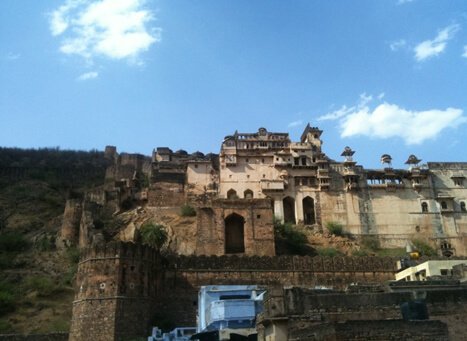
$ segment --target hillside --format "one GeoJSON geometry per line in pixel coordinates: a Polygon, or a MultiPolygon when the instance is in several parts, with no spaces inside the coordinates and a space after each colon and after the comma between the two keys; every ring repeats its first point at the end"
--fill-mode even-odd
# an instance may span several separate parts
{"type": "Polygon", "coordinates": [[[0,333],[11,332],[23,333],[67,330],[71,314],[71,303],[73,296],[72,281],[78,257],[77,250],[71,249],[63,253],[55,249],[55,237],[61,224],[66,199],[75,196],[82,196],[87,190],[103,183],[107,163],[102,152],[66,151],[51,149],[28,150],[13,148],[0,148],[0,333]]]}

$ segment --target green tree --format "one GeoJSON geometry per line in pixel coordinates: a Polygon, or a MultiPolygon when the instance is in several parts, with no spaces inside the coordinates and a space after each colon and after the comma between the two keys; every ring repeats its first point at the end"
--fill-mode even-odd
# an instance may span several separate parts
{"type": "Polygon", "coordinates": [[[152,247],[156,249],[161,249],[168,239],[168,235],[165,226],[160,224],[156,224],[151,222],[147,222],[142,225],[140,231],[141,239],[143,244],[152,247]]]}

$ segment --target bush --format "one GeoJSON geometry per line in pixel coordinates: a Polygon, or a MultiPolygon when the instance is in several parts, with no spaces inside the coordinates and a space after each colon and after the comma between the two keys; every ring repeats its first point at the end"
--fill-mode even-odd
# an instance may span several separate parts
{"type": "Polygon", "coordinates": [[[182,206],[180,212],[181,216],[185,217],[189,217],[196,216],[196,209],[191,206],[187,204],[186,204],[182,206]]]}
{"type": "Polygon", "coordinates": [[[364,248],[372,251],[376,251],[380,249],[380,245],[379,240],[377,236],[363,236],[361,240],[361,243],[364,248]]]}
{"type": "Polygon", "coordinates": [[[280,239],[284,241],[288,249],[294,254],[305,254],[307,250],[307,245],[308,241],[306,235],[302,232],[297,230],[293,224],[287,223],[282,223],[279,221],[275,220],[274,223],[275,238],[280,239]]]}
{"type": "Polygon", "coordinates": [[[352,252],[352,256],[359,257],[364,257],[369,255],[367,251],[362,249],[358,250],[353,250],[352,252]]]}
{"type": "Polygon", "coordinates": [[[14,310],[15,306],[15,299],[13,294],[8,290],[0,290],[0,315],[1,315],[5,314],[14,310]]]}
{"type": "Polygon", "coordinates": [[[50,251],[55,249],[54,238],[51,236],[49,236],[45,235],[36,241],[35,246],[38,250],[43,252],[46,251],[50,251]]]}
{"type": "Polygon", "coordinates": [[[326,227],[330,233],[335,235],[337,236],[341,236],[343,233],[343,228],[342,224],[338,222],[331,221],[326,223],[326,227]]]}
{"type": "Polygon", "coordinates": [[[141,239],[143,244],[150,246],[156,249],[160,249],[165,243],[168,239],[168,234],[165,227],[160,224],[155,224],[151,222],[147,222],[142,225],[140,231],[141,239]]]}
{"type": "Polygon", "coordinates": [[[318,250],[318,253],[320,256],[331,257],[341,256],[342,254],[341,252],[334,248],[330,247],[328,248],[322,248],[318,250]]]}
{"type": "Polygon", "coordinates": [[[7,321],[0,320],[0,333],[11,333],[13,330],[13,328],[11,324],[7,321]]]}
{"type": "Polygon", "coordinates": [[[17,252],[22,251],[28,248],[29,244],[29,243],[21,233],[17,232],[9,232],[1,234],[0,235],[0,249],[1,251],[12,252],[17,252]]]}
{"type": "Polygon", "coordinates": [[[437,255],[437,251],[430,245],[426,242],[422,240],[417,239],[413,239],[412,242],[416,249],[422,256],[435,256],[437,255]]]}
{"type": "Polygon", "coordinates": [[[71,247],[66,250],[66,255],[69,262],[73,265],[78,263],[80,259],[80,252],[78,248],[76,247],[71,247]]]}
{"type": "Polygon", "coordinates": [[[51,279],[47,277],[43,276],[33,276],[26,279],[25,285],[25,289],[31,291],[37,291],[38,296],[46,297],[56,293],[59,289],[51,279]]]}

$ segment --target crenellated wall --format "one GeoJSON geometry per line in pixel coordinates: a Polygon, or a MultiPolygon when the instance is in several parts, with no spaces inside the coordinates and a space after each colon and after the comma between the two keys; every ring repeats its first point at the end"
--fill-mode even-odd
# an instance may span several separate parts
{"type": "Polygon", "coordinates": [[[78,268],[75,299],[73,303],[73,315],[70,333],[70,340],[122,340],[126,338],[147,335],[151,325],[163,320],[179,326],[195,326],[197,295],[200,286],[215,284],[255,284],[267,287],[274,286],[302,285],[306,286],[325,285],[342,288],[353,282],[383,282],[394,277],[395,263],[391,258],[364,257],[360,258],[339,258],[288,256],[273,257],[245,256],[180,256],[162,257],[154,250],[143,246],[130,243],[116,243],[84,250],[78,268]]]}

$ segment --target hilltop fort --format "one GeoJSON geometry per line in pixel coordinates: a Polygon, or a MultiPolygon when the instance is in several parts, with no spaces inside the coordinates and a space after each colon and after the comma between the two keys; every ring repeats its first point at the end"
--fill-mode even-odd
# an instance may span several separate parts
{"type": "MultiPolygon", "coordinates": [[[[151,157],[135,154],[119,154],[114,146],[105,147],[105,156],[108,161],[104,185],[86,194],[84,198],[70,198],[67,202],[57,244],[61,249],[76,245],[84,250],[78,268],[70,340],[119,340],[145,335],[151,325],[165,321],[172,325],[195,325],[197,290],[203,285],[224,284],[252,284],[275,288],[289,286],[313,287],[325,285],[340,291],[352,283],[383,283],[394,278],[396,267],[394,258],[364,257],[322,257],[279,255],[274,225],[291,224],[311,232],[316,236],[327,233],[326,225],[339,224],[352,247],[369,240],[382,248],[403,248],[415,239],[421,240],[443,258],[466,256],[467,209],[467,192],[465,182],[467,163],[447,163],[429,162],[422,165],[416,156],[410,155],[407,160],[407,169],[393,169],[388,153],[381,156],[383,169],[366,169],[354,160],[354,152],[349,146],[343,149],[341,162],[332,160],[323,152],[322,131],[307,124],[299,142],[290,141],[289,134],[270,132],[264,127],[253,133],[234,133],[223,138],[219,154],[188,153],[184,150],[174,151],[166,147],[155,148],[151,157]],[[149,221],[162,223],[168,231],[168,240],[161,253],[140,245],[140,227],[149,221]],[[191,214],[180,216],[180,210],[189,208],[191,214]]],[[[383,298],[370,307],[352,308],[362,317],[385,306],[383,298]]],[[[461,309],[465,309],[465,289],[459,289],[458,294],[462,302],[461,309]]],[[[382,319],[394,317],[395,310],[388,314],[377,315],[382,319]]],[[[422,328],[432,328],[442,334],[447,332],[428,325],[422,328]]],[[[439,315],[455,313],[444,309],[439,315]]],[[[336,334],[341,332],[331,326],[336,334]]]]}

